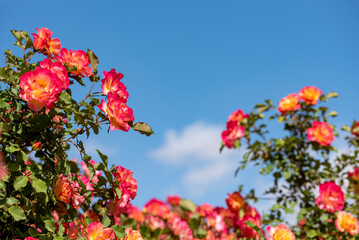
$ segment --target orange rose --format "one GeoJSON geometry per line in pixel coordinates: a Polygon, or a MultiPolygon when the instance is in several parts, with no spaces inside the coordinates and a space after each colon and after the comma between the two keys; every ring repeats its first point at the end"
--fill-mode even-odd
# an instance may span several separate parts
{"type": "Polygon", "coordinates": [[[270,240],[295,240],[295,235],[283,224],[281,224],[276,227],[272,227],[272,226],[267,227],[267,231],[270,236],[271,237],[267,239],[270,240]]]}
{"type": "Polygon", "coordinates": [[[243,198],[239,192],[235,192],[231,194],[228,194],[228,198],[227,196],[226,201],[228,207],[231,211],[235,213],[239,213],[240,209],[244,208],[245,204],[245,202],[243,198]]]}
{"type": "Polygon", "coordinates": [[[311,141],[315,141],[319,143],[320,145],[329,146],[334,139],[334,135],[332,129],[328,123],[324,122],[322,122],[314,121],[312,124],[312,128],[308,128],[306,131],[308,140],[311,141]]]}
{"type": "Polygon", "coordinates": [[[309,87],[307,86],[301,89],[298,94],[299,98],[299,100],[302,100],[309,104],[313,105],[317,104],[317,102],[319,98],[322,93],[322,91],[318,89],[314,86],[309,87]]]}
{"type": "Polygon", "coordinates": [[[33,46],[35,50],[37,50],[41,52],[51,58],[51,54],[56,55],[60,54],[59,53],[61,48],[61,44],[59,39],[55,38],[51,39],[52,33],[48,28],[41,28],[40,31],[37,27],[37,34],[32,33],[32,34],[34,38],[33,46]]]}
{"type": "Polygon", "coordinates": [[[55,102],[59,99],[59,95],[62,91],[62,86],[63,84],[56,74],[52,73],[49,69],[36,68],[36,70],[27,72],[23,74],[20,78],[20,92],[19,96],[24,100],[28,102],[29,108],[34,111],[40,111],[44,106],[48,109],[53,108],[55,102]]]}
{"type": "Polygon", "coordinates": [[[55,196],[57,200],[61,201],[67,204],[69,204],[73,196],[73,192],[70,181],[68,180],[69,179],[62,174],[61,174],[59,178],[57,180],[54,189],[55,196]]]}
{"type": "Polygon", "coordinates": [[[339,211],[337,214],[337,219],[335,220],[335,224],[338,230],[341,232],[347,231],[348,233],[352,235],[357,234],[359,233],[359,223],[358,219],[354,217],[351,213],[348,213],[343,211],[339,211]]]}
{"type": "Polygon", "coordinates": [[[289,111],[292,111],[296,110],[300,108],[299,101],[297,96],[296,93],[293,93],[281,99],[279,103],[278,110],[283,114],[289,111]]]}

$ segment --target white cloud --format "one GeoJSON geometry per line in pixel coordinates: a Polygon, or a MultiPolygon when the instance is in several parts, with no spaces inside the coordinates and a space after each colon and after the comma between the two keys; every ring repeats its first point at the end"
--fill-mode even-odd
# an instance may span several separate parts
{"type": "Polygon", "coordinates": [[[215,125],[202,122],[196,122],[186,127],[180,131],[170,130],[165,133],[165,140],[162,146],[149,153],[152,158],[165,164],[172,165],[181,166],[185,169],[185,173],[181,176],[180,181],[184,189],[194,198],[204,196],[214,185],[219,186],[227,181],[228,178],[233,179],[234,172],[238,164],[240,157],[239,151],[234,150],[226,151],[226,148],[220,155],[219,151],[221,139],[221,133],[223,130],[223,126],[215,125]]]}
{"type": "MultiPolygon", "coordinates": [[[[193,158],[199,161],[216,161],[220,157],[219,150],[221,139],[221,133],[223,126],[208,124],[201,122],[197,122],[186,127],[178,133],[174,130],[170,130],[165,133],[165,141],[164,145],[150,153],[151,157],[163,162],[175,164],[181,164],[189,161],[189,158],[193,158]]],[[[225,150],[221,155],[228,155],[225,150]]]]}

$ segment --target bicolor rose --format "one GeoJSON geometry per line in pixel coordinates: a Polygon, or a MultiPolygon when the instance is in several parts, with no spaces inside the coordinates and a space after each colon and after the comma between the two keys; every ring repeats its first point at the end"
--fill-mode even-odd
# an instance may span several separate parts
{"type": "Polygon", "coordinates": [[[157,199],[152,199],[147,203],[145,204],[143,209],[142,209],[144,213],[150,213],[150,214],[164,218],[166,218],[170,212],[171,209],[169,205],[162,201],[157,199]]]}
{"type": "Polygon", "coordinates": [[[114,93],[110,92],[107,99],[107,104],[103,99],[100,105],[98,107],[105,113],[106,113],[110,122],[110,129],[113,130],[120,130],[127,131],[130,129],[129,122],[133,122],[134,118],[132,109],[127,106],[126,103],[123,98],[114,93]]]}
{"type": "Polygon", "coordinates": [[[292,231],[287,228],[284,224],[281,224],[276,227],[270,226],[269,225],[266,229],[270,237],[266,239],[269,240],[294,240],[296,239],[294,233],[293,235],[292,231]]]}
{"type": "Polygon", "coordinates": [[[296,110],[300,108],[299,101],[296,93],[292,93],[281,99],[278,106],[278,111],[279,111],[283,114],[287,112],[296,110]]]}
{"type": "Polygon", "coordinates": [[[311,141],[315,141],[319,143],[320,145],[329,146],[334,139],[334,136],[333,131],[329,124],[325,122],[314,121],[312,124],[312,127],[307,129],[306,131],[308,140],[311,141]]]}
{"type": "Polygon", "coordinates": [[[123,238],[120,238],[120,240],[143,240],[143,239],[139,231],[133,230],[130,228],[126,228],[125,231],[127,235],[123,238]]]}
{"type": "Polygon", "coordinates": [[[90,67],[89,66],[90,63],[85,51],[79,50],[74,51],[63,48],[61,51],[60,55],[58,58],[58,60],[67,65],[70,69],[74,67],[77,69],[71,72],[75,76],[79,75],[82,77],[86,76],[88,77],[92,75],[92,71],[90,67]]]}
{"type": "Polygon", "coordinates": [[[48,69],[36,68],[36,70],[27,72],[23,74],[20,78],[20,92],[19,96],[24,100],[28,102],[28,107],[34,111],[40,111],[44,107],[50,109],[54,107],[54,103],[59,99],[59,96],[62,91],[63,82],[54,74],[48,69]]]}
{"type": "Polygon", "coordinates": [[[34,38],[33,46],[35,50],[39,51],[48,56],[50,58],[52,54],[56,56],[59,54],[61,48],[61,44],[59,39],[55,38],[51,39],[52,33],[48,28],[44,28],[44,27],[39,30],[37,27],[37,34],[33,33],[32,34],[34,38]]]}
{"type": "Polygon", "coordinates": [[[180,204],[180,202],[181,198],[177,195],[172,195],[167,197],[167,202],[173,206],[179,206],[180,204]]]}
{"type": "Polygon", "coordinates": [[[298,94],[299,100],[302,100],[309,104],[313,105],[317,104],[317,102],[319,98],[322,93],[322,91],[318,89],[314,86],[309,87],[307,86],[301,89],[298,94]]]}
{"type": "Polygon", "coordinates": [[[240,109],[238,109],[238,110],[234,112],[228,117],[228,121],[226,122],[230,122],[234,121],[238,123],[239,126],[240,124],[242,120],[242,119],[250,117],[249,116],[248,114],[244,114],[242,110],[240,109]]]}
{"type": "Polygon", "coordinates": [[[66,178],[62,173],[57,180],[54,189],[54,191],[56,199],[64,203],[69,204],[73,195],[73,188],[72,190],[70,179],[69,181],[67,176],[66,178]]]}
{"type": "Polygon", "coordinates": [[[324,209],[332,213],[343,209],[345,199],[344,194],[340,186],[339,186],[332,181],[329,181],[319,185],[319,195],[316,199],[315,201],[320,209],[324,209]]]}
{"type": "Polygon", "coordinates": [[[348,178],[353,180],[355,181],[359,181],[359,167],[354,167],[354,168],[353,172],[348,172],[348,178]]]}
{"type": "Polygon", "coordinates": [[[229,196],[226,198],[226,202],[228,207],[231,211],[235,213],[239,213],[240,210],[245,207],[245,203],[244,199],[241,195],[240,192],[235,192],[227,195],[229,196]]]}
{"type": "Polygon", "coordinates": [[[124,99],[127,99],[129,95],[127,91],[126,92],[126,87],[121,81],[122,77],[123,79],[123,74],[121,73],[116,73],[115,69],[111,69],[110,73],[105,71],[103,73],[104,79],[101,80],[102,86],[101,86],[103,94],[106,95],[110,92],[116,93],[119,96],[124,99]]]}
{"type": "Polygon", "coordinates": [[[224,130],[222,133],[222,139],[225,145],[229,148],[230,148],[234,147],[235,141],[244,136],[245,132],[245,130],[244,126],[238,126],[237,122],[233,121],[229,122],[227,122],[227,130],[224,130]]]}
{"type": "Polygon", "coordinates": [[[345,231],[352,235],[357,234],[359,233],[359,223],[358,219],[354,217],[351,213],[348,213],[343,211],[339,211],[337,214],[337,218],[335,221],[335,225],[340,232],[345,232],[345,231]]]}
{"type": "Polygon", "coordinates": [[[67,71],[66,69],[62,63],[58,61],[52,62],[53,61],[47,58],[39,63],[41,68],[47,69],[49,70],[59,78],[62,82],[62,90],[66,90],[69,87],[70,83],[70,82],[67,71]]]}
{"type": "Polygon", "coordinates": [[[120,188],[122,194],[119,198],[117,195],[114,201],[110,201],[108,205],[110,215],[116,216],[120,213],[124,211],[125,207],[129,204],[130,200],[135,198],[137,194],[137,181],[132,176],[133,172],[121,166],[117,166],[116,168],[116,172],[112,173],[114,177],[118,182],[119,183],[118,188],[120,188]]]}
{"type": "Polygon", "coordinates": [[[104,227],[101,223],[95,222],[94,222],[90,224],[87,229],[87,234],[86,236],[88,240],[113,240],[115,239],[115,235],[114,231],[110,228],[104,228],[104,227]]]}

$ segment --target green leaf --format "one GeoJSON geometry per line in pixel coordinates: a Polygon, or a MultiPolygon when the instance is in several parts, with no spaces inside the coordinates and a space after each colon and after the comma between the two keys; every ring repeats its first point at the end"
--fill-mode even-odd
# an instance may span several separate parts
{"type": "Polygon", "coordinates": [[[132,129],[141,133],[142,134],[147,135],[145,136],[149,136],[153,134],[154,134],[154,133],[149,125],[143,122],[137,122],[135,125],[131,126],[132,124],[130,125],[132,129]]]}
{"type": "Polygon", "coordinates": [[[122,194],[122,192],[120,188],[116,187],[115,189],[117,197],[120,198],[121,198],[122,194]]]}
{"type": "Polygon", "coordinates": [[[22,208],[18,206],[10,206],[12,207],[8,208],[8,212],[14,217],[15,221],[25,220],[26,218],[25,214],[22,208]]]}
{"type": "Polygon", "coordinates": [[[28,182],[28,178],[25,176],[22,175],[18,177],[14,182],[14,187],[15,191],[19,190],[19,189],[24,187],[26,186],[28,182]]]}
{"type": "Polygon", "coordinates": [[[113,230],[117,238],[122,238],[126,236],[127,235],[125,231],[125,227],[119,225],[115,225],[111,227],[113,230]]]}
{"type": "Polygon", "coordinates": [[[331,111],[326,115],[331,116],[333,116],[334,117],[338,115],[339,114],[335,111],[331,111]]]}
{"type": "Polygon", "coordinates": [[[67,104],[71,104],[71,98],[70,94],[65,91],[61,93],[60,98],[60,99],[66,103],[67,104]]]}
{"type": "MultiPolygon", "coordinates": [[[[11,110],[11,108],[10,104],[9,104],[3,100],[0,100],[0,108],[4,108],[8,110],[11,110]]],[[[1,68],[0,71],[2,70],[1,68]]]]}
{"type": "Polygon", "coordinates": [[[329,98],[334,98],[338,97],[339,94],[335,92],[329,92],[326,96],[327,100],[329,98]]]}
{"type": "Polygon", "coordinates": [[[199,228],[196,233],[196,237],[198,238],[202,238],[201,239],[206,237],[207,233],[207,231],[205,229],[201,228],[199,228]]]}
{"type": "Polygon", "coordinates": [[[46,184],[43,180],[37,179],[36,179],[32,181],[32,185],[36,191],[36,192],[40,193],[41,192],[46,193],[47,189],[47,185],[46,184]]]}
{"type": "Polygon", "coordinates": [[[307,237],[311,238],[311,239],[317,236],[318,236],[318,234],[316,230],[312,229],[313,230],[309,230],[307,234],[307,237]]]}
{"type": "Polygon", "coordinates": [[[13,197],[8,197],[6,200],[6,204],[10,205],[11,207],[11,205],[20,204],[20,201],[17,199],[13,197]]]}
{"type": "Polygon", "coordinates": [[[349,126],[343,125],[341,129],[348,132],[351,132],[351,128],[349,126]]]}
{"type": "Polygon", "coordinates": [[[284,177],[287,181],[291,176],[292,175],[290,171],[284,171],[283,174],[284,177]]]}
{"type": "MultiPolygon", "coordinates": [[[[89,49],[88,49],[86,53],[88,57],[92,67],[92,70],[95,76],[97,74],[97,70],[96,70],[99,63],[98,57],[89,49]]],[[[92,77],[94,77],[93,75],[92,77]]]]}
{"type": "Polygon", "coordinates": [[[180,202],[180,206],[183,210],[193,212],[197,211],[196,210],[196,206],[191,200],[187,199],[181,199],[180,202]]]}
{"type": "Polygon", "coordinates": [[[51,232],[55,232],[56,229],[53,221],[51,220],[44,220],[45,226],[46,229],[51,232]]]}
{"type": "Polygon", "coordinates": [[[103,226],[106,227],[110,225],[111,221],[111,219],[106,215],[104,215],[102,222],[103,226]]]}
{"type": "Polygon", "coordinates": [[[96,150],[100,157],[103,162],[106,166],[107,168],[108,162],[108,157],[104,154],[102,154],[97,148],[96,150]]]}

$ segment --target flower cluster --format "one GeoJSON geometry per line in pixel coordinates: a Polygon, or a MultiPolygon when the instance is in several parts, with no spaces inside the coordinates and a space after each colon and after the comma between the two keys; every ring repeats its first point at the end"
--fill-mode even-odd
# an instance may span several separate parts
{"type": "Polygon", "coordinates": [[[159,239],[180,239],[197,240],[201,239],[205,240],[240,239],[246,238],[259,239],[259,233],[247,225],[246,221],[250,221],[259,228],[261,227],[261,217],[257,210],[244,201],[239,192],[228,194],[227,203],[229,208],[219,207],[214,207],[209,204],[202,204],[196,207],[192,202],[187,199],[182,199],[178,196],[168,196],[167,203],[157,199],[152,199],[146,203],[141,212],[136,206],[128,205],[123,211],[120,216],[121,224],[125,224],[133,221],[137,222],[134,229],[143,228],[147,228],[151,233],[145,237],[149,239],[151,235],[160,232],[159,239]],[[192,222],[198,222],[199,226],[195,228],[191,227],[192,222]],[[197,232],[198,228],[202,230],[202,233],[197,232]]]}
{"type": "Polygon", "coordinates": [[[127,204],[129,204],[130,200],[135,198],[137,194],[137,181],[132,176],[133,172],[121,166],[117,166],[113,175],[115,179],[115,184],[119,183],[117,187],[121,190],[121,197],[117,196],[114,200],[109,202],[108,206],[109,210],[109,214],[113,216],[116,216],[123,211],[127,204]]]}
{"type": "Polygon", "coordinates": [[[104,113],[106,113],[110,122],[110,130],[118,130],[129,131],[130,127],[129,123],[134,121],[133,110],[127,106],[128,93],[125,86],[121,81],[123,74],[121,73],[116,73],[114,69],[109,72],[104,71],[103,73],[104,79],[102,79],[102,86],[103,94],[107,96],[107,103],[103,99],[99,107],[104,113]]]}
{"type": "Polygon", "coordinates": [[[55,38],[51,38],[51,37],[53,33],[47,28],[44,27],[39,30],[37,27],[37,34],[33,33],[32,34],[34,38],[33,45],[34,49],[39,51],[44,54],[51,58],[52,54],[56,56],[57,55],[59,54],[61,48],[61,44],[59,39],[55,38]]]}
{"type": "Polygon", "coordinates": [[[299,92],[298,95],[295,93],[290,94],[287,96],[281,99],[278,106],[278,111],[280,111],[283,115],[287,112],[293,111],[299,109],[300,107],[299,101],[301,100],[308,104],[312,105],[316,105],[319,98],[322,93],[322,91],[313,86],[310,87],[306,86],[307,87],[303,87],[299,92]]]}
{"type": "Polygon", "coordinates": [[[222,140],[226,147],[231,148],[234,146],[236,141],[240,138],[244,136],[245,130],[245,129],[243,125],[241,125],[243,120],[249,117],[249,115],[247,114],[243,114],[243,111],[240,109],[231,114],[228,119],[226,126],[227,126],[227,129],[222,132],[222,140]]]}

